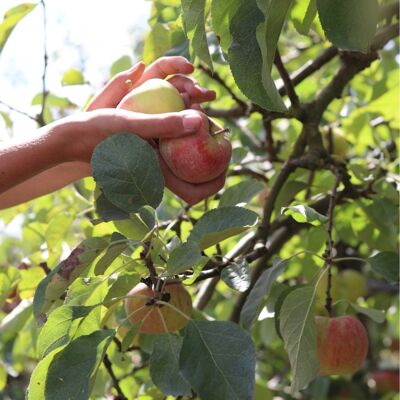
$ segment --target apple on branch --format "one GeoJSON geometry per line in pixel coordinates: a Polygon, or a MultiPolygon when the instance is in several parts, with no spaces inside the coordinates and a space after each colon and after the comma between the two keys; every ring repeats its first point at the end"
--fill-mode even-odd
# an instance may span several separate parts
{"type": "Polygon", "coordinates": [[[180,282],[170,282],[165,285],[163,290],[159,292],[154,291],[144,283],[139,283],[129,292],[125,301],[125,310],[127,317],[132,324],[142,322],[138,333],[151,334],[160,334],[177,331],[185,327],[192,311],[192,299],[188,292],[180,282]]]}
{"type": "MultiPolygon", "coordinates": [[[[159,148],[162,157],[175,176],[187,182],[194,183],[204,183],[212,180],[222,174],[228,167],[232,152],[232,147],[226,136],[227,131],[221,127],[214,121],[208,118],[208,123],[203,125],[195,134],[183,137],[159,139],[159,148]]],[[[182,111],[185,107],[182,97],[177,89],[170,83],[161,79],[150,79],[127,94],[117,107],[131,111],[150,114],[182,111]]]]}
{"type": "Polygon", "coordinates": [[[363,365],[368,351],[368,336],[365,328],[361,322],[353,316],[346,315],[334,318],[319,316],[315,317],[317,340],[317,351],[320,368],[320,375],[345,375],[352,374],[359,370],[363,365]]]}

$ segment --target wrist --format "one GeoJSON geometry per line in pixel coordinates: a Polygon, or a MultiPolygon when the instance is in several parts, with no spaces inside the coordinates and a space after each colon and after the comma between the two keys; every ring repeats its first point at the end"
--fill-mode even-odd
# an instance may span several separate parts
{"type": "Polygon", "coordinates": [[[88,137],[90,136],[85,128],[87,125],[86,116],[83,114],[76,114],[72,116],[64,118],[48,126],[49,128],[49,134],[54,142],[55,143],[55,147],[59,153],[60,162],[66,163],[79,161],[80,162],[90,162],[92,152],[94,148],[93,144],[89,143],[88,137]]]}

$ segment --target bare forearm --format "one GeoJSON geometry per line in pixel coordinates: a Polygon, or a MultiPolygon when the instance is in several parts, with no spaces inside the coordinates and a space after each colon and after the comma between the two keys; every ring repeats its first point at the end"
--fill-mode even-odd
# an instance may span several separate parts
{"type": "Polygon", "coordinates": [[[3,193],[33,177],[45,171],[65,162],[74,161],[69,159],[69,145],[64,134],[65,124],[55,123],[40,129],[33,135],[27,139],[12,141],[0,146],[0,193],[3,193]]]}
{"type": "Polygon", "coordinates": [[[36,175],[0,194],[0,210],[8,208],[31,200],[59,189],[77,180],[91,175],[90,165],[88,163],[80,162],[67,162],[59,165],[36,175]]]}

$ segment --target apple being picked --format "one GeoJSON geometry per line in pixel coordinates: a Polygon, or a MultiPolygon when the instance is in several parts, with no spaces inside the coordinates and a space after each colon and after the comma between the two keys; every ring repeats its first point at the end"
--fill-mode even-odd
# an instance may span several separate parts
{"type": "Polygon", "coordinates": [[[160,151],[163,158],[169,167],[175,175],[185,181],[192,183],[203,183],[211,180],[219,176],[227,169],[232,153],[231,145],[225,135],[226,131],[209,118],[209,126],[202,127],[196,134],[183,137],[160,140],[160,151]]]}
{"type": "Polygon", "coordinates": [[[363,365],[368,351],[368,338],[366,330],[360,321],[355,317],[346,315],[334,318],[315,316],[317,339],[317,351],[320,367],[320,375],[343,375],[352,374],[359,370],[363,365]]]}
{"type": "Polygon", "coordinates": [[[162,334],[168,332],[173,332],[181,329],[186,326],[188,320],[184,315],[190,317],[192,309],[192,300],[190,295],[180,282],[171,282],[166,284],[162,293],[157,293],[145,284],[141,282],[137,285],[129,292],[125,301],[125,310],[127,317],[132,324],[141,321],[142,323],[139,332],[146,334],[162,334]],[[169,303],[171,307],[160,302],[161,299],[164,302],[169,303]]]}
{"type": "MultiPolygon", "coordinates": [[[[159,144],[160,153],[167,165],[178,178],[191,183],[202,183],[210,181],[222,174],[227,169],[232,153],[231,143],[226,138],[226,131],[209,118],[196,133],[186,137],[160,139],[159,144]]],[[[185,107],[182,97],[177,89],[170,83],[161,79],[150,79],[127,94],[117,107],[131,111],[150,114],[182,111],[185,107]]]]}

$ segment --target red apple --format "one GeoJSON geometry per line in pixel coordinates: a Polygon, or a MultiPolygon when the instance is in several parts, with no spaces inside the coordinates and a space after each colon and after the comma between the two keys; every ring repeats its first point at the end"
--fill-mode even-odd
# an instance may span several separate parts
{"type": "Polygon", "coordinates": [[[360,321],[352,316],[343,316],[334,318],[315,316],[317,339],[317,350],[320,367],[320,375],[340,375],[353,374],[363,366],[368,350],[368,338],[366,330],[360,321]]]}
{"type": "Polygon", "coordinates": [[[399,387],[400,383],[399,382],[399,371],[391,370],[378,370],[370,373],[368,377],[374,381],[375,385],[375,389],[378,393],[383,394],[393,392],[398,393],[400,388],[399,387]]]}
{"type": "Polygon", "coordinates": [[[133,288],[129,293],[125,301],[125,311],[129,320],[133,325],[140,320],[142,323],[138,333],[153,334],[160,334],[179,330],[186,326],[189,320],[173,308],[178,309],[185,315],[190,316],[192,309],[192,300],[190,295],[180,282],[175,282],[166,284],[163,293],[156,293],[144,283],[140,283],[133,288]],[[174,308],[158,302],[161,299],[169,303],[174,308]],[[163,318],[167,329],[165,329],[162,319],[163,318]]]}
{"type": "Polygon", "coordinates": [[[231,143],[226,139],[224,130],[209,119],[209,126],[202,126],[200,130],[195,134],[183,137],[167,139],[161,139],[159,146],[161,155],[169,167],[176,176],[185,181],[192,183],[203,183],[211,180],[219,176],[227,169],[232,153],[231,143]]]}

